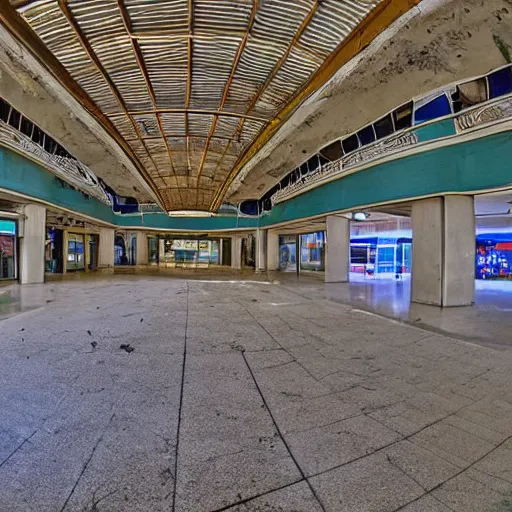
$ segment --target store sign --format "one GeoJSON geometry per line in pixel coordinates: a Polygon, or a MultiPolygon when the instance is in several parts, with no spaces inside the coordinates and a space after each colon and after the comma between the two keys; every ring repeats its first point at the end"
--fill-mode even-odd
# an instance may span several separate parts
{"type": "Polygon", "coordinates": [[[16,235],[16,222],[11,220],[6,220],[0,219],[0,234],[9,235],[16,235]]]}

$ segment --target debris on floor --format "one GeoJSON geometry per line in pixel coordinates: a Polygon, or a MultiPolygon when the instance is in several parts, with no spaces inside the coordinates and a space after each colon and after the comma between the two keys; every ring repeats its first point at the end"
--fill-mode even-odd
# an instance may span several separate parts
{"type": "Polygon", "coordinates": [[[120,349],[126,351],[128,353],[130,353],[134,351],[135,349],[129,344],[121,344],[120,347],[120,349]]]}

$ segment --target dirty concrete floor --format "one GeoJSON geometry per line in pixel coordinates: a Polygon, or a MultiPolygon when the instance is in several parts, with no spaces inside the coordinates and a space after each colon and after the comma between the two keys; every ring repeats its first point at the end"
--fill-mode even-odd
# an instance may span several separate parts
{"type": "Polygon", "coordinates": [[[40,305],[0,321],[0,512],[129,511],[211,512],[215,511],[330,512],[478,512],[511,510],[512,496],[512,351],[499,352],[394,322],[326,299],[309,299],[289,288],[264,282],[220,282],[133,275],[26,287],[45,298],[40,305]]]}

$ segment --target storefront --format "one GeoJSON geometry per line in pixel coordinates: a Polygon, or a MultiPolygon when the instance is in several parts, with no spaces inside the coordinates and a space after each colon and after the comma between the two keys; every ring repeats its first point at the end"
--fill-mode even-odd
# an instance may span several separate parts
{"type": "Polygon", "coordinates": [[[325,271],[325,247],[326,237],[324,231],[313,233],[300,235],[300,270],[309,271],[325,271]]]}
{"type": "Polygon", "coordinates": [[[296,257],[297,251],[297,235],[281,235],[279,238],[279,270],[286,272],[297,272],[297,261],[296,257]]]}
{"type": "Polygon", "coordinates": [[[45,256],[45,272],[51,274],[60,274],[70,272],[78,272],[94,270],[98,267],[99,234],[90,231],[95,227],[84,228],[75,226],[67,228],[68,227],[47,226],[46,231],[45,256]]]}
{"type": "Polygon", "coordinates": [[[280,270],[287,272],[314,271],[325,271],[325,250],[326,238],[325,231],[317,232],[299,235],[281,235],[279,238],[279,254],[280,270]]]}
{"type": "Polygon", "coordinates": [[[64,231],[55,227],[47,227],[46,232],[45,255],[45,272],[50,273],[63,273],[63,247],[64,231]]]}
{"type": "Polygon", "coordinates": [[[219,239],[183,239],[166,237],[164,243],[165,252],[164,257],[165,265],[171,267],[207,267],[211,265],[220,265],[219,254],[219,239]]]}
{"type": "Polygon", "coordinates": [[[137,265],[137,233],[116,232],[114,246],[114,264],[124,266],[137,265]]]}
{"type": "Polygon", "coordinates": [[[476,279],[489,280],[512,280],[512,272],[511,268],[512,262],[512,233],[502,232],[498,233],[488,233],[477,235],[476,240],[476,250],[475,273],[476,279]]]}
{"type": "Polygon", "coordinates": [[[13,280],[17,278],[17,225],[16,221],[9,219],[0,219],[0,280],[13,280]]]}
{"type": "Polygon", "coordinates": [[[357,279],[357,275],[362,278],[391,278],[396,279],[410,274],[412,265],[412,238],[408,237],[388,237],[375,236],[373,237],[352,237],[350,243],[350,270],[352,274],[351,279],[357,279]]]}

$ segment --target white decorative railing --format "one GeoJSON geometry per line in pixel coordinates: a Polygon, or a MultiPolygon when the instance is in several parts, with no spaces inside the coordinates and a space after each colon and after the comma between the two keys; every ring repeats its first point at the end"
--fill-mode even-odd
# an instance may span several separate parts
{"type": "Polygon", "coordinates": [[[271,197],[272,205],[279,203],[292,197],[298,193],[302,193],[323,181],[329,178],[340,176],[349,170],[369,162],[382,158],[391,154],[400,152],[418,143],[418,138],[415,132],[407,132],[403,133],[398,133],[372,144],[359,149],[348,155],[342,157],[336,161],[330,162],[320,167],[316,172],[306,175],[299,180],[278,191],[271,197]]]}
{"type": "Polygon", "coordinates": [[[26,154],[56,175],[59,178],[87,194],[106,204],[111,205],[111,201],[95,175],[89,168],[77,160],[52,154],[36,143],[32,139],[5,122],[0,121],[0,144],[26,154]]]}
{"type": "MultiPolygon", "coordinates": [[[[363,147],[335,161],[324,165],[315,172],[284,188],[275,193],[271,199],[273,205],[288,199],[312,188],[328,178],[337,177],[354,168],[390,155],[399,153],[419,143],[414,127],[402,132],[393,134],[386,138],[363,147]]],[[[512,118],[512,96],[492,100],[485,104],[475,106],[452,117],[457,135],[485,124],[497,122],[512,118]]]]}
{"type": "Polygon", "coordinates": [[[507,118],[512,117],[512,98],[508,97],[497,102],[477,107],[467,112],[460,114],[455,120],[455,126],[458,133],[462,132],[480,125],[501,120],[507,118]]]}

